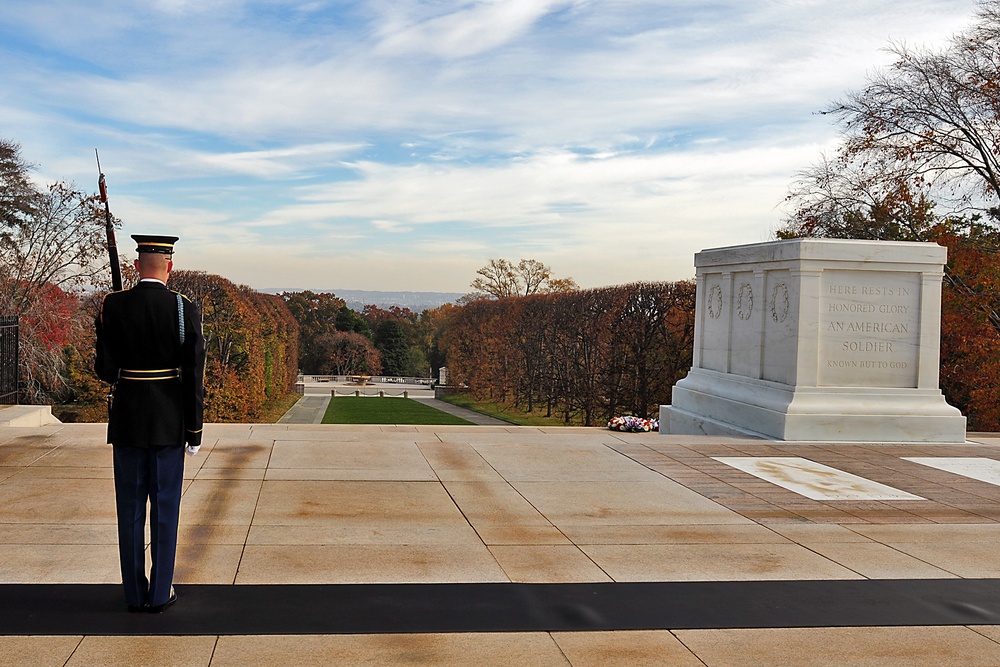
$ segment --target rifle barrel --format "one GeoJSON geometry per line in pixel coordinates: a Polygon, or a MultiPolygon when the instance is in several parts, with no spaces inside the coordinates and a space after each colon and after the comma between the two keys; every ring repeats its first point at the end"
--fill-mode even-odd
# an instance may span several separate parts
{"type": "Polygon", "coordinates": [[[99,188],[101,201],[104,203],[105,211],[107,245],[112,276],[112,286],[114,291],[121,291],[123,288],[123,282],[114,229],[107,193],[105,177],[101,169],[99,154],[96,148],[95,149],[99,173],[99,188]]]}

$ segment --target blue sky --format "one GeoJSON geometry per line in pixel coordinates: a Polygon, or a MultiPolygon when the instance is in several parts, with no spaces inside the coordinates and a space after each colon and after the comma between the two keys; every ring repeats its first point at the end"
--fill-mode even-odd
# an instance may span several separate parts
{"type": "Polygon", "coordinates": [[[94,148],[99,148],[115,214],[124,220],[123,241],[132,233],[170,233],[181,237],[175,258],[177,266],[207,271],[256,287],[467,292],[476,270],[492,258],[535,258],[584,287],[693,277],[693,254],[704,248],[767,241],[782,218],[782,201],[795,174],[836,144],[836,129],[815,113],[891,60],[882,49],[892,40],[934,47],[971,22],[974,0],[326,0],[5,0],[0,17],[0,137],[17,140],[40,181],[68,180],[96,191],[94,148]]]}

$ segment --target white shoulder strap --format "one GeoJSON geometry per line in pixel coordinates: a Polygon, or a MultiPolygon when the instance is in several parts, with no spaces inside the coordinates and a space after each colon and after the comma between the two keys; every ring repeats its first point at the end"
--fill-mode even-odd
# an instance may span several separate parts
{"type": "Polygon", "coordinates": [[[178,292],[176,295],[178,312],[179,328],[179,336],[181,345],[185,344],[185,330],[183,296],[178,292]]]}

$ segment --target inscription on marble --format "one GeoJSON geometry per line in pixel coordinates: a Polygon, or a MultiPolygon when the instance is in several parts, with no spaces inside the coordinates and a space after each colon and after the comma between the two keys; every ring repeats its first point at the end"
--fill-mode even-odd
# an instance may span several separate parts
{"type": "Polygon", "coordinates": [[[919,297],[919,274],[900,272],[831,271],[824,271],[820,300],[819,384],[824,385],[845,386],[916,387],[919,347],[918,313],[919,297]]]}

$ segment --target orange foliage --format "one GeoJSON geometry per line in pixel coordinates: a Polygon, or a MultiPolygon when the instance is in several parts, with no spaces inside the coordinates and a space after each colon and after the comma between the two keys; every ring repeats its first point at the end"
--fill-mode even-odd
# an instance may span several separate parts
{"type": "Polygon", "coordinates": [[[60,349],[69,342],[73,315],[76,309],[78,298],[55,285],[48,283],[38,288],[30,308],[21,315],[20,324],[23,332],[30,332],[36,343],[48,350],[60,349]]]}
{"type": "Polygon", "coordinates": [[[997,311],[997,296],[1000,292],[1000,256],[968,236],[960,235],[942,227],[935,229],[936,241],[948,247],[948,261],[942,297],[941,346],[941,364],[940,385],[950,403],[961,410],[968,420],[968,429],[974,431],[1000,431],[1000,315],[997,311]]]}
{"type": "Polygon", "coordinates": [[[293,391],[297,377],[298,341],[298,326],[281,297],[258,293],[245,286],[238,286],[219,276],[191,271],[178,271],[171,275],[170,287],[185,294],[198,305],[202,315],[207,352],[206,371],[206,421],[248,423],[259,419],[266,404],[293,391]]]}
{"type": "Polygon", "coordinates": [[[591,290],[474,301],[451,312],[444,340],[452,381],[466,386],[475,396],[509,403],[527,411],[544,408],[547,415],[560,414],[568,422],[575,418],[590,426],[622,412],[648,417],[670,399],[671,387],[690,369],[693,341],[695,283],[687,281],[675,283],[642,283],[591,290]]]}
{"type": "MultiPolygon", "coordinates": [[[[207,350],[205,422],[252,422],[260,418],[269,403],[280,400],[294,391],[298,373],[298,326],[283,300],[277,296],[258,293],[246,287],[238,286],[219,276],[189,271],[176,271],[171,276],[169,286],[195,301],[202,315],[207,350]]],[[[100,421],[108,419],[104,400],[109,386],[97,379],[93,371],[94,343],[93,321],[100,303],[100,294],[81,301],[71,339],[63,351],[67,380],[62,403],[57,410],[59,418],[65,421],[100,421]]]]}

